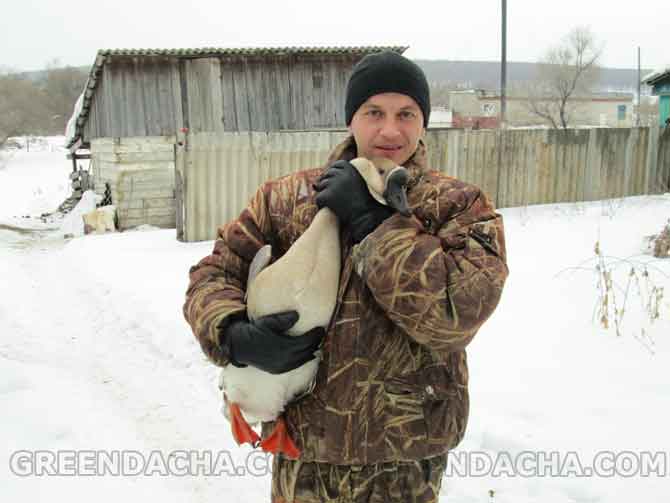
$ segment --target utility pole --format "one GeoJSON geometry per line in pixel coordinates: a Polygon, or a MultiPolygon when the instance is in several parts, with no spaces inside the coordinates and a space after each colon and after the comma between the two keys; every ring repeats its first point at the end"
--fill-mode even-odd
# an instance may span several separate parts
{"type": "Polygon", "coordinates": [[[507,66],[506,43],[506,35],[507,29],[506,25],[507,11],[507,0],[502,0],[502,44],[501,67],[501,98],[499,126],[501,128],[505,128],[506,112],[506,82],[507,78],[506,74],[507,66]]]}
{"type": "Polygon", "coordinates": [[[640,48],[638,45],[638,61],[637,94],[637,105],[636,126],[640,128],[641,104],[641,63],[640,48]]]}
{"type": "Polygon", "coordinates": [[[498,157],[497,176],[495,207],[502,206],[500,198],[501,176],[503,160],[504,137],[503,139],[506,117],[506,71],[507,67],[506,44],[506,31],[507,4],[506,0],[502,0],[502,43],[501,66],[501,90],[500,94],[501,98],[500,106],[499,123],[497,135],[497,153],[498,157]]]}

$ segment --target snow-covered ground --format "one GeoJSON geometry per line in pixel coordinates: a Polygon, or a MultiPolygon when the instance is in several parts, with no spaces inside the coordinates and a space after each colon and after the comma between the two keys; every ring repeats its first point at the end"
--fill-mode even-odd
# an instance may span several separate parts
{"type": "MultiPolygon", "coordinates": [[[[216,368],[207,363],[181,315],[188,268],[211,250],[212,243],[179,244],[173,230],[148,230],[62,240],[53,224],[23,217],[53,210],[68,194],[70,164],[56,146],[63,138],[51,140],[41,151],[18,151],[0,161],[0,318],[0,494],[2,501],[159,501],[269,501],[269,461],[233,444],[225,418],[220,415],[216,368]],[[111,466],[106,476],[70,476],[78,459],[80,473],[94,473],[96,468],[86,464],[86,451],[98,462],[104,454],[128,462],[128,467],[111,466]],[[199,462],[200,474],[185,474],[187,456],[199,462]],[[209,457],[219,475],[205,476],[209,457]],[[19,233],[14,227],[41,228],[41,232],[19,233]],[[59,460],[58,475],[48,475],[59,460]]],[[[470,455],[470,476],[451,473],[443,483],[442,501],[513,503],[665,501],[670,493],[670,302],[662,300],[661,319],[651,325],[644,321],[638,295],[630,293],[621,337],[592,321],[597,296],[593,256],[597,238],[605,255],[631,259],[636,265],[653,260],[644,253],[644,237],[659,231],[670,216],[670,194],[585,204],[563,204],[504,210],[510,274],[500,307],[470,345],[471,411],[467,436],[452,457],[470,455]],[[588,468],[598,453],[609,453],[620,466],[615,476],[577,477],[575,460],[588,468]],[[664,476],[632,474],[625,461],[643,458],[643,452],[665,453],[664,476]],[[526,452],[535,459],[556,457],[570,466],[545,467],[545,477],[538,474],[533,462],[525,461],[526,472],[514,474],[506,461],[519,462],[518,454],[526,452]],[[477,464],[488,459],[494,463],[490,470],[477,464]],[[639,338],[644,325],[648,338],[639,338]]],[[[655,260],[650,268],[652,281],[670,291],[670,260],[655,260]]],[[[614,280],[625,285],[630,267],[619,264],[614,280]]]]}

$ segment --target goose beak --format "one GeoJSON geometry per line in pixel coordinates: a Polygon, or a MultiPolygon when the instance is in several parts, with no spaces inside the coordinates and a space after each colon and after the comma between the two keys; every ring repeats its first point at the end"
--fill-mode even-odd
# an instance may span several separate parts
{"type": "Polygon", "coordinates": [[[404,216],[407,217],[411,216],[411,212],[408,205],[406,191],[406,186],[398,184],[392,183],[388,185],[388,186],[384,196],[389,206],[397,211],[404,216]]]}

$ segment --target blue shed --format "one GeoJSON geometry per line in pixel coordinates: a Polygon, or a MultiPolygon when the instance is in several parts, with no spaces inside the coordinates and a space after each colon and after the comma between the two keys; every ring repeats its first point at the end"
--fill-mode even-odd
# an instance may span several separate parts
{"type": "Polygon", "coordinates": [[[652,86],[652,94],[658,96],[659,96],[659,117],[660,125],[663,127],[670,118],[670,67],[668,67],[663,70],[656,71],[648,76],[643,80],[643,83],[652,86]]]}

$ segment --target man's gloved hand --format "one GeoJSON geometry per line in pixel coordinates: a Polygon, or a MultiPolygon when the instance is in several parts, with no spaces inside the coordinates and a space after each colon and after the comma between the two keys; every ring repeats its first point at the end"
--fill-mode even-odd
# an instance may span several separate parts
{"type": "Polygon", "coordinates": [[[287,330],[296,323],[300,315],[294,310],[262,317],[254,321],[242,320],[233,322],[223,330],[223,339],[230,349],[231,363],[236,366],[243,366],[250,365],[267,372],[274,374],[279,374],[295,369],[314,358],[314,353],[318,348],[320,342],[326,331],[321,327],[317,327],[300,336],[291,336],[286,334],[287,330]]]}
{"type": "Polygon", "coordinates": [[[327,207],[334,212],[343,227],[348,227],[354,243],[360,242],[382,222],[393,214],[392,209],[376,201],[371,195],[363,178],[352,164],[342,159],[332,164],[321,178],[314,185],[314,189],[319,193],[316,197],[316,203],[319,208],[327,207]]]}

